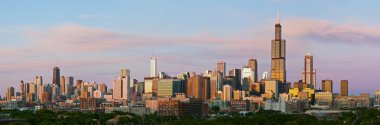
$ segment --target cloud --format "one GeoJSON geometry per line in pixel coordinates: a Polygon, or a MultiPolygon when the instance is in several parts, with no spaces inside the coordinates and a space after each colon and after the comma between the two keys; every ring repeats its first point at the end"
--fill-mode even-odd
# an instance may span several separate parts
{"type": "Polygon", "coordinates": [[[300,37],[311,38],[316,39],[320,41],[333,42],[347,43],[352,44],[368,44],[375,45],[379,44],[380,38],[380,27],[376,26],[370,26],[362,24],[354,23],[336,23],[331,21],[325,20],[312,19],[300,18],[295,18],[293,19],[285,20],[284,25],[288,28],[286,28],[284,33],[291,36],[296,37],[300,37]]]}
{"type": "Polygon", "coordinates": [[[34,29],[26,31],[26,37],[33,43],[32,48],[41,53],[75,53],[113,51],[129,49],[129,50],[146,49],[160,49],[167,50],[182,47],[200,49],[204,52],[210,50],[219,53],[225,53],[225,50],[232,50],[228,52],[233,54],[235,50],[240,52],[248,50],[250,44],[256,44],[249,49],[255,48],[259,49],[263,48],[260,42],[266,42],[271,40],[262,41],[263,37],[254,38],[240,35],[241,36],[223,36],[207,33],[191,34],[186,36],[164,35],[134,34],[122,32],[115,32],[110,30],[91,27],[74,24],[64,24],[46,29],[34,29]]]}
{"type": "MultiPolygon", "coordinates": [[[[271,40],[274,36],[274,24],[268,23],[267,25],[250,29],[244,29],[240,32],[226,35],[221,35],[214,32],[181,35],[153,34],[137,34],[128,32],[128,29],[122,32],[107,29],[75,24],[66,24],[58,25],[46,28],[36,27],[20,31],[23,33],[28,45],[24,46],[7,47],[0,50],[0,55],[4,58],[0,62],[0,73],[4,75],[3,79],[8,83],[17,83],[20,79],[31,78],[38,73],[46,73],[50,81],[51,69],[55,63],[56,56],[61,56],[60,63],[67,74],[91,80],[113,81],[113,74],[109,74],[105,78],[104,73],[115,73],[121,68],[129,68],[133,69],[134,77],[138,79],[143,77],[148,74],[149,66],[148,57],[153,55],[159,58],[160,71],[165,71],[174,73],[185,71],[196,71],[198,73],[207,69],[213,69],[217,61],[222,60],[227,61],[228,68],[243,67],[249,58],[257,58],[259,61],[259,75],[263,71],[268,71],[270,64],[270,48],[271,40]],[[51,57],[27,58],[24,57],[49,56],[51,57]],[[17,77],[11,81],[9,77],[17,77]],[[101,74],[97,76],[92,76],[95,74],[101,74]],[[15,74],[24,74],[19,76],[15,74]],[[8,76],[5,72],[9,72],[8,76]]],[[[360,24],[339,24],[326,20],[319,20],[300,18],[284,20],[283,25],[283,36],[287,41],[287,59],[288,79],[293,80],[298,80],[302,65],[304,53],[308,48],[309,42],[304,41],[320,41],[344,43],[355,44],[377,44],[379,33],[376,27],[364,26],[360,24]]],[[[330,60],[326,60],[329,54],[324,51],[315,57],[323,57],[323,59],[315,61],[321,66],[321,64],[332,67],[329,69],[316,68],[323,78],[333,77],[331,74],[338,74],[342,76],[341,72],[345,72],[346,67],[353,64],[340,63],[342,68],[338,70],[335,65],[331,66],[330,60]],[[339,73],[332,71],[337,69],[339,73]]],[[[349,69],[360,68],[360,66],[354,65],[354,67],[349,69]]],[[[331,58],[332,63],[335,58],[331,58]]]]}

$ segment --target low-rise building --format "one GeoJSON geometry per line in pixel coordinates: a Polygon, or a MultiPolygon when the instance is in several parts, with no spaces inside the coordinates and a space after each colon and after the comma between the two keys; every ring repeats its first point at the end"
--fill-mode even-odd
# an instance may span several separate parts
{"type": "Polygon", "coordinates": [[[237,112],[248,111],[246,112],[253,111],[255,109],[253,104],[248,100],[234,100],[230,102],[230,111],[233,112],[237,112]]]}
{"type": "Polygon", "coordinates": [[[315,95],[315,105],[322,106],[327,106],[329,109],[332,108],[333,98],[333,96],[331,92],[316,92],[315,95]]]}

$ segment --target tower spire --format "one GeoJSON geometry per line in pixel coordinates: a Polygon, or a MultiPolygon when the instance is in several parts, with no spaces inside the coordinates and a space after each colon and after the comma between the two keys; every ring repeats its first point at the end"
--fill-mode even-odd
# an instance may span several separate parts
{"type": "Polygon", "coordinates": [[[277,11],[276,24],[280,24],[280,13],[281,12],[277,11]]]}

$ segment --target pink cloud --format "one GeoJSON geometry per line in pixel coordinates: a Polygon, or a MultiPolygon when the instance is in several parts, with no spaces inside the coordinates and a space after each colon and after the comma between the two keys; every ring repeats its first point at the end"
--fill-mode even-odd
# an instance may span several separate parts
{"type": "Polygon", "coordinates": [[[347,43],[362,44],[377,44],[380,39],[380,27],[376,26],[370,26],[362,24],[354,23],[336,23],[331,21],[325,20],[320,20],[301,18],[295,18],[293,19],[285,20],[284,24],[287,28],[284,33],[287,35],[295,37],[302,37],[322,39],[320,41],[339,42],[347,43]]]}

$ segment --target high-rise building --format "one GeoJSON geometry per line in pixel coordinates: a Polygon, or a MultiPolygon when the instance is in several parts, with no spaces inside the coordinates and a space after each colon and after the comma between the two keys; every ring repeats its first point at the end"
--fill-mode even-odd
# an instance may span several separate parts
{"type": "Polygon", "coordinates": [[[210,79],[210,97],[211,99],[215,99],[217,96],[218,91],[222,91],[223,82],[224,80],[223,81],[223,76],[222,72],[221,72],[216,71],[212,72],[210,79]]]}
{"type": "Polygon", "coordinates": [[[53,80],[52,84],[57,85],[55,86],[60,86],[60,71],[59,67],[54,67],[53,70],[53,80]]]}
{"type": "Polygon", "coordinates": [[[254,80],[251,82],[257,83],[258,79],[258,74],[257,73],[258,69],[257,64],[257,60],[255,59],[249,59],[248,63],[248,67],[250,68],[254,75],[252,79],[254,80]]]}
{"type": "Polygon", "coordinates": [[[348,80],[341,80],[341,96],[348,96],[348,80]]]}
{"type": "Polygon", "coordinates": [[[103,93],[99,90],[95,90],[93,93],[94,98],[103,98],[104,97],[104,93],[103,93]]]}
{"type": "Polygon", "coordinates": [[[81,89],[81,85],[83,82],[84,81],[79,79],[77,80],[76,81],[75,87],[77,87],[75,88],[81,89]]]}
{"type": "Polygon", "coordinates": [[[329,92],[333,93],[333,81],[331,80],[322,80],[322,91],[325,92],[329,92]]]}
{"type": "Polygon", "coordinates": [[[302,81],[306,84],[313,87],[314,88],[316,88],[316,71],[313,66],[313,55],[311,53],[307,53],[305,56],[304,61],[304,68],[302,72],[302,81]]]}
{"type": "Polygon", "coordinates": [[[181,81],[178,79],[171,78],[167,79],[159,79],[158,81],[158,85],[157,96],[160,97],[175,97],[173,96],[177,93],[180,93],[181,87],[180,89],[181,85],[180,87],[181,81]]]}
{"type": "Polygon", "coordinates": [[[130,70],[128,69],[121,69],[119,75],[120,77],[124,78],[128,76],[130,76],[130,70]]]}
{"type": "Polygon", "coordinates": [[[157,77],[158,73],[157,75],[157,59],[152,57],[150,59],[150,77],[157,77]]]}
{"type": "Polygon", "coordinates": [[[236,90],[240,90],[240,86],[242,85],[236,83],[235,77],[233,76],[227,76],[224,78],[223,85],[228,85],[226,84],[231,85],[233,91],[236,90]]]}
{"type": "Polygon", "coordinates": [[[73,91],[74,87],[73,89],[74,78],[71,76],[67,77],[60,78],[65,80],[62,81],[61,79],[61,90],[63,94],[64,95],[68,97],[70,97],[73,93],[74,89],[73,91]],[[64,82],[64,87],[62,90],[62,82],[64,82]]]}
{"type": "Polygon", "coordinates": [[[13,87],[8,87],[6,93],[6,100],[10,100],[15,96],[15,92],[13,87]]]}
{"type": "Polygon", "coordinates": [[[189,97],[197,98],[205,100],[208,99],[210,99],[210,78],[208,77],[203,77],[199,75],[197,75],[188,79],[187,84],[187,88],[186,95],[189,97]]]}
{"type": "Polygon", "coordinates": [[[68,83],[65,88],[65,93],[67,98],[71,98],[72,96],[73,94],[74,96],[74,92],[75,88],[74,87],[69,85],[68,83]]]}
{"type": "Polygon", "coordinates": [[[21,80],[20,83],[19,88],[20,86],[20,92],[22,96],[25,92],[25,89],[23,80],[21,80]]]}
{"type": "Polygon", "coordinates": [[[242,90],[242,81],[241,83],[242,77],[241,78],[242,74],[241,69],[233,69],[229,71],[229,76],[234,76],[235,80],[235,84],[236,84],[234,87],[235,90],[242,90]]]}
{"type": "Polygon", "coordinates": [[[256,83],[254,82],[255,80],[255,72],[250,69],[252,68],[245,67],[244,69],[243,67],[242,76],[243,80],[245,78],[247,78],[248,82],[251,83],[256,83]]]}
{"type": "Polygon", "coordinates": [[[71,76],[67,77],[65,77],[65,81],[66,85],[68,85],[73,86],[74,82],[74,78],[71,76]]]}
{"type": "Polygon", "coordinates": [[[52,85],[51,90],[51,97],[54,98],[55,98],[60,95],[60,87],[55,85],[52,85]]]}
{"type": "Polygon", "coordinates": [[[223,73],[223,77],[226,76],[226,63],[223,61],[219,61],[218,63],[217,61],[217,65],[216,69],[218,72],[222,72],[223,73]]]}
{"type": "Polygon", "coordinates": [[[66,95],[65,91],[66,89],[65,75],[64,77],[63,74],[60,78],[60,93],[61,91],[60,95],[66,95]]]}
{"type": "Polygon", "coordinates": [[[120,73],[120,77],[119,75],[115,81],[114,79],[113,86],[114,90],[113,91],[113,99],[121,99],[130,100],[130,70],[128,69],[122,69],[120,73]]]}
{"type": "Polygon", "coordinates": [[[271,59],[272,57],[271,64],[271,71],[270,78],[273,79],[278,80],[283,83],[286,83],[286,62],[285,64],[286,58],[285,59],[286,55],[286,40],[282,39],[281,26],[279,19],[279,15],[277,15],[277,18],[275,26],[275,40],[274,38],[271,42],[271,59]]]}
{"type": "Polygon", "coordinates": [[[42,76],[36,76],[35,81],[35,83],[38,85],[36,86],[40,85],[43,85],[43,81],[42,76]]]}
{"type": "Polygon", "coordinates": [[[264,84],[264,93],[268,95],[267,97],[272,98],[277,98],[279,97],[280,89],[278,80],[274,80],[275,79],[271,80],[263,80],[264,84]]]}
{"type": "Polygon", "coordinates": [[[29,93],[36,94],[37,94],[37,88],[36,84],[32,83],[30,83],[29,86],[29,93]]]}
{"type": "Polygon", "coordinates": [[[229,85],[224,85],[223,88],[223,101],[231,101],[232,96],[233,94],[232,95],[233,92],[232,87],[229,85]]]}
{"type": "Polygon", "coordinates": [[[144,90],[143,92],[146,93],[152,93],[153,91],[152,92],[153,82],[153,77],[148,77],[144,78],[144,87],[145,85],[144,90]]]}
{"type": "Polygon", "coordinates": [[[107,93],[107,85],[103,83],[97,85],[99,86],[98,89],[99,90],[103,93],[107,93]]]}
{"type": "Polygon", "coordinates": [[[380,107],[380,90],[376,90],[374,93],[374,107],[378,107],[376,108],[380,107]]]}
{"type": "Polygon", "coordinates": [[[38,85],[37,88],[37,97],[41,102],[43,98],[43,94],[45,91],[44,86],[42,85],[38,85]]]}

